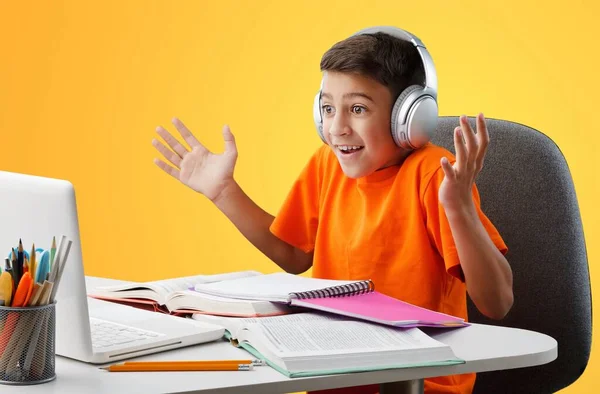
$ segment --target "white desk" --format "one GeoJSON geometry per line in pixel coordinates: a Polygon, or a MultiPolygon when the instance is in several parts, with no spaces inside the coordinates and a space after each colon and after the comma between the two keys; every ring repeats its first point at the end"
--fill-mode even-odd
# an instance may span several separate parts
{"type": "MultiPolygon", "coordinates": [[[[548,335],[517,329],[474,324],[461,329],[426,331],[438,340],[451,346],[457,357],[466,360],[465,364],[449,366],[416,368],[305,378],[288,378],[269,367],[260,367],[248,372],[198,372],[110,373],[91,365],[57,356],[56,363],[57,378],[51,382],[39,385],[27,386],[0,385],[1,394],[32,393],[55,393],[65,394],[106,393],[241,393],[283,393],[403,381],[418,381],[423,378],[446,375],[509,369],[545,364],[557,358],[557,342],[548,335]]],[[[248,358],[248,353],[223,341],[219,341],[146,356],[137,359],[159,360],[210,359],[231,359],[248,358]]],[[[87,277],[88,289],[94,286],[113,282],[106,279],[87,277]]]]}

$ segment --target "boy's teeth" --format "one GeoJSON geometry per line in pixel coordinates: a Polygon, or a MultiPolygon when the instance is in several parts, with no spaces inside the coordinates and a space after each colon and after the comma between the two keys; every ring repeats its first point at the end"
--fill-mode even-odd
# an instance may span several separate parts
{"type": "Polygon", "coordinates": [[[362,148],[359,146],[339,146],[339,149],[342,150],[356,150],[362,148]]]}

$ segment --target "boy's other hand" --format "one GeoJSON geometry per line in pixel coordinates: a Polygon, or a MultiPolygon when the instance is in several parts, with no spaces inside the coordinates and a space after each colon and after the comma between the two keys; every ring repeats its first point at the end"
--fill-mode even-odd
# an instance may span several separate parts
{"type": "Polygon", "coordinates": [[[441,165],[445,175],[439,190],[439,199],[447,213],[461,212],[473,208],[472,189],[475,179],[481,170],[489,142],[489,136],[483,114],[481,112],[477,117],[476,121],[477,133],[475,133],[469,124],[467,119],[464,115],[460,117],[460,126],[456,127],[454,131],[454,143],[456,151],[456,159],[455,163],[451,165],[446,157],[441,159],[441,165]]]}
{"type": "Polygon", "coordinates": [[[172,150],[168,149],[164,144],[156,139],[153,139],[152,144],[174,167],[159,159],[154,159],[155,164],[164,171],[192,189],[204,195],[212,201],[219,197],[225,188],[233,182],[233,174],[237,156],[237,149],[234,137],[227,125],[223,127],[223,135],[225,142],[225,151],[221,154],[214,154],[201,144],[183,123],[179,119],[175,118],[171,121],[190,148],[184,146],[165,129],[159,125],[156,129],[157,133],[162,137],[172,150]]]}

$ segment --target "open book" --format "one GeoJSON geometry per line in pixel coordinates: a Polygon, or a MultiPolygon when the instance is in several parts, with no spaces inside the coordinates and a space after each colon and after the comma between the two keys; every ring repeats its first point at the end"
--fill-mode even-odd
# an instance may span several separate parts
{"type": "Polygon", "coordinates": [[[288,377],[298,377],[434,365],[447,365],[465,363],[457,358],[450,347],[430,337],[417,328],[400,329],[350,319],[339,316],[310,312],[271,317],[255,318],[236,318],[205,315],[193,315],[192,319],[204,321],[223,326],[226,330],[226,335],[234,345],[241,347],[288,377]]]}
{"type": "Polygon", "coordinates": [[[433,311],[410,304],[375,291],[373,282],[369,280],[359,281],[347,281],[310,278],[284,273],[274,273],[265,275],[242,278],[224,282],[196,285],[195,290],[204,294],[235,299],[257,300],[274,302],[328,312],[397,327],[414,327],[419,326],[452,327],[468,325],[464,319],[433,311]]]}
{"type": "Polygon", "coordinates": [[[207,313],[231,316],[267,316],[291,312],[288,306],[261,300],[241,300],[202,294],[194,291],[194,286],[198,284],[219,283],[244,278],[263,275],[255,271],[240,271],[214,275],[202,275],[174,278],[150,282],[132,282],[124,284],[98,287],[92,290],[89,296],[94,298],[116,302],[154,311],[173,314],[190,313],[207,313]]]}

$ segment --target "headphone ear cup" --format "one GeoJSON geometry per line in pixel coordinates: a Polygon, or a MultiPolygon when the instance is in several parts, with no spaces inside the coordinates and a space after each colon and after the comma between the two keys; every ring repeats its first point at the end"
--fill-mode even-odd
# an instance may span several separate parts
{"type": "Polygon", "coordinates": [[[411,150],[420,148],[430,141],[437,125],[438,111],[437,103],[434,97],[429,94],[422,86],[416,85],[411,85],[401,93],[396,101],[392,110],[391,129],[393,138],[396,144],[401,148],[411,150]]]}
{"type": "Polygon", "coordinates": [[[313,104],[313,118],[317,132],[322,141],[326,143],[323,132],[323,125],[321,109],[321,91],[319,90],[315,96],[313,104]]]}
{"type": "Polygon", "coordinates": [[[400,119],[401,114],[407,113],[412,103],[406,101],[407,97],[412,93],[423,88],[418,85],[411,85],[401,92],[396,100],[392,110],[391,119],[391,128],[392,136],[397,146],[406,149],[413,149],[409,141],[409,137],[407,131],[407,125],[405,124],[407,116],[402,116],[404,119],[400,119]]]}

